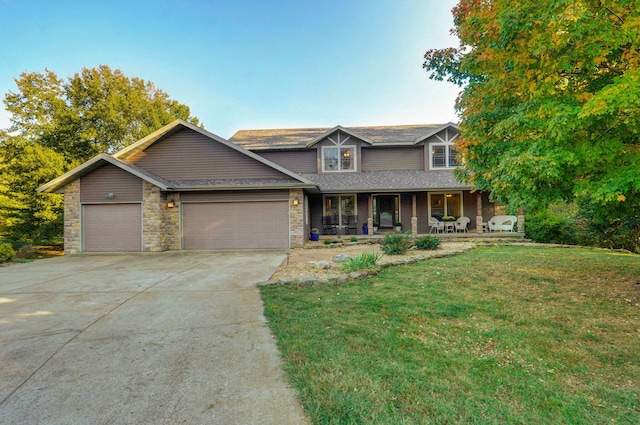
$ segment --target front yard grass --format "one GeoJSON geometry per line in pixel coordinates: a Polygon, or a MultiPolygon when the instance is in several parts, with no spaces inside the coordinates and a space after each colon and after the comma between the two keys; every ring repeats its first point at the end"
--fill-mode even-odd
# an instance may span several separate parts
{"type": "Polygon", "coordinates": [[[380,275],[348,284],[305,287],[272,286],[261,288],[267,318],[282,351],[287,372],[300,395],[301,402],[314,424],[640,424],[640,256],[590,249],[530,247],[484,247],[453,257],[386,269],[380,275]]]}

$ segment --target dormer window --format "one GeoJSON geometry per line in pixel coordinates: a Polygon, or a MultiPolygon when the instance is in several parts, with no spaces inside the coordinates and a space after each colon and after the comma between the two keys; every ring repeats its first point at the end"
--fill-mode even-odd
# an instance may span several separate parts
{"type": "Polygon", "coordinates": [[[338,146],[334,147],[330,146],[324,146],[322,149],[322,161],[323,171],[327,172],[338,171],[356,171],[356,146],[338,146]]]}
{"type": "Polygon", "coordinates": [[[435,142],[429,143],[429,159],[430,169],[449,169],[458,167],[461,165],[459,161],[459,153],[455,150],[453,142],[457,135],[457,133],[450,138],[448,129],[445,131],[444,138],[437,135],[436,136],[439,141],[435,142]]]}

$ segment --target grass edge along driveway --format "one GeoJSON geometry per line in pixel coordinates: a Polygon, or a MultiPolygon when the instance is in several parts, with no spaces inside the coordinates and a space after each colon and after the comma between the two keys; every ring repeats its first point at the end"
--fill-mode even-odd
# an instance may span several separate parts
{"type": "Polygon", "coordinates": [[[298,389],[303,406],[315,424],[441,424],[449,423],[508,424],[554,423],[559,424],[636,424],[640,417],[640,256],[592,249],[532,247],[482,247],[458,256],[387,269],[374,277],[348,284],[305,287],[275,286],[261,288],[267,317],[281,349],[291,381],[298,389]]]}

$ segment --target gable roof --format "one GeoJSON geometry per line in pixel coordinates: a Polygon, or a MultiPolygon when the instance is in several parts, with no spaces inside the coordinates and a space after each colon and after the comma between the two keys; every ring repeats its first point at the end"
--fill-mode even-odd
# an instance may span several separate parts
{"type": "Polygon", "coordinates": [[[307,184],[313,184],[313,183],[283,167],[268,160],[244,148],[193,124],[177,118],[176,120],[133,144],[113,154],[114,158],[125,160],[144,150],[153,144],[177,132],[186,128],[199,133],[206,137],[211,139],[255,160],[288,176],[307,184]]]}
{"type": "Polygon", "coordinates": [[[87,174],[108,163],[112,164],[157,186],[164,190],[227,190],[231,189],[272,188],[294,187],[299,188],[315,188],[317,185],[311,181],[287,169],[199,127],[183,120],[178,119],[112,155],[100,154],[70,171],[38,188],[37,191],[49,193],[58,192],[68,183],[87,174]],[[155,143],[184,129],[189,129],[199,133],[283,174],[285,179],[227,179],[205,180],[180,180],[170,181],[162,178],[148,171],[127,162],[128,159],[133,157],[155,143]]]}
{"type": "Polygon", "coordinates": [[[329,137],[337,132],[341,131],[359,139],[370,145],[373,143],[366,138],[358,134],[351,129],[345,128],[339,125],[333,128],[332,128],[317,136],[311,140],[306,143],[306,147],[310,147],[319,142],[329,137]]]}
{"type": "Polygon", "coordinates": [[[107,164],[113,165],[142,179],[159,187],[164,190],[168,189],[170,183],[166,180],[134,165],[126,163],[106,154],[100,154],[62,175],[37,188],[37,192],[52,193],[60,193],[62,188],[69,183],[81,177],[90,173],[107,164]]]}
{"type": "Polygon", "coordinates": [[[449,127],[458,130],[457,124],[449,122],[445,124],[430,124],[386,126],[343,127],[339,125],[332,128],[267,129],[259,130],[241,130],[235,133],[229,140],[235,144],[250,150],[285,149],[300,149],[309,147],[325,138],[334,132],[340,130],[349,134],[374,146],[397,145],[414,145],[449,127]]]}

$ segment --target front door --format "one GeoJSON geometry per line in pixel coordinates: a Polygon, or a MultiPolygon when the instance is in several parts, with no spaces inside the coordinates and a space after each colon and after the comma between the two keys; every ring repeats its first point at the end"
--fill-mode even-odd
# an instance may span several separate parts
{"type": "Polygon", "coordinates": [[[397,195],[378,195],[376,198],[375,208],[376,206],[375,216],[380,228],[392,228],[394,225],[398,215],[398,206],[399,202],[397,195]]]}

